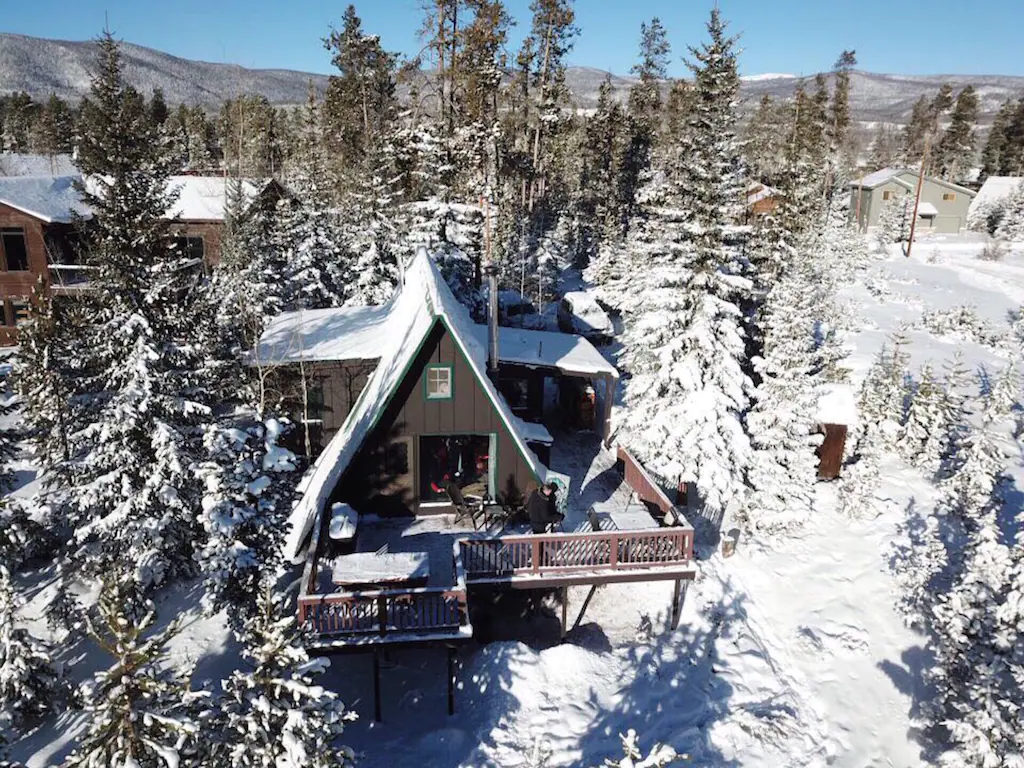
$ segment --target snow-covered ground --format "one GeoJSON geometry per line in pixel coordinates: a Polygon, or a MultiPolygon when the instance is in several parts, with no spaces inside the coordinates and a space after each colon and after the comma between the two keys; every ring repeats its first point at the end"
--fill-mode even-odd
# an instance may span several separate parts
{"type": "MultiPolygon", "coordinates": [[[[660,740],[691,756],[691,764],[722,766],[910,766],[928,763],[912,720],[924,695],[921,670],[929,664],[924,638],[906,627],[895,607],[898,593],[888,565],[908,508],[926,509],[934,502],[934,489],[920,474],[895,461],[885,465],[885,491],[893,503],[875,520],[849,520],[836,513],[836,484],[819,483],[816,516],[798,534],[761,543],[742,541],[734,557],[708,556],[689,590],[678,630],[666,628],[672,583],[608,585],[598,589],[582,623],[562,645],[553,640],[554,615],[524,623],[529,641],[503,640],[462,649],[455,716],[446,716],[445,656],[439,649],[401,650],[386,653],[382,666],[384,723],[373,723],[371,662],[368,656],[336,657],[327,679],[361,718],[347,730],[348,742],[364,753],[363,766],[593,766],[619,751],[618,734],[635,727],[645,748],[660,740]]],[[[1017,250],[999,264],[977,260],[983,241],[969,235],[920,241],[911,260],[895,251],[841,291],[859,325],[849,334],[851,378],[858,384],[883,342],[900,327],[906,329],[914,369],[929,358],[937,367],[961,347],[968,367],[997,371],[1022,354],[1006,337],[1008,312],[1024,304],[1024,252],[1017,250]],[[972,304],[985,328],[973,341],[950,337],[926,327],[926,313],[972,304]]],[[[179,658],[199,659],[198,680],[218,678],[235,658],[222,617],[199,618],[197,589],[181,588],[161,600],[161,614],[186,613],[185,630],[174,645],[179,658]]],[[[67,714],[14,745],[12,756],[35,768],[58,761],[79,727],[79,715],[67,714]]],[[[85,648],[71,648],[63,658],[77,679],[99,664],[85,648]]],[[[33,620],[46,600],[46,573],[35,574],[24,616],[33,620]]],[[[584,601],[586,588],[570,590],[570,623],[584,601]]],[[[1018,444],[1009,467],[1020,489],[1024,483],[1018,444]]],[[[582,496],[606,467],[596,461],[582,482],[582,496]]]]}

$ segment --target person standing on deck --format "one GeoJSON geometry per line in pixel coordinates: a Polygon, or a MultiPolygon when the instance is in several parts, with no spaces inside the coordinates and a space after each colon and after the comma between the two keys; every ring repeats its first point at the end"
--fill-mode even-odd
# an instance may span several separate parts
{"type": "Polygon", "coordinates": [[[554,484],[547,483],[532,491],[527,502],[527,510],[532,532],[536,534],[547,532],[553,525],[561,523],[564,518],[562,514],[558,512],[554,484]]]}

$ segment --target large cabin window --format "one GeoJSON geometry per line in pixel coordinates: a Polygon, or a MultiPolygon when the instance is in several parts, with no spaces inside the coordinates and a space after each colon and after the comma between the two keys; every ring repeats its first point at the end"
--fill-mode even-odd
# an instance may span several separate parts
{"type": "Polygon", "coordinates": [[[420,497],[422,502],[449,502],[448,483],[454,483],[464,495],[494,498],[493,455],[494,438],[490,435],[452,435],[448,436],[424,436],[420,438],[420,497]]]}
{"type": "Polygon", "coordinates": [[[452,367],[447,365],[431,365],[426,368],[426,400],[447,400],[453,398],[453,376],[452,367]]]}
{"type": "Polygon", "coordinates": [[[0,232],[0,247],[3,253],[4,266],[7,271],[27,271],[29,267],[26,239],[24,229],[20,228],[2,228],[0,232]]]}

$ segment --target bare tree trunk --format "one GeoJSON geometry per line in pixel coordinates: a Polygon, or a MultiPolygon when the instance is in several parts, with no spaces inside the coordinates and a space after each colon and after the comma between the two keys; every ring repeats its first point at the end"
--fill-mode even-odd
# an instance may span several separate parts
{"type": "MultiPolygon", "coordinates": [[[[538,109],[538,120],[535,132],[533,151],[533,167],[534,179],[531,183],[528,205],[529,213],[533,212],[535,197],[535,192],[540,154],[540,143],[543,124],[538,109]]],[[[545,38],[545,46],[541,72],[540,92],[543,99],[544,90],[547,83],[551,44],[554,23],[552,19],[549,23],[545,38]]]]}

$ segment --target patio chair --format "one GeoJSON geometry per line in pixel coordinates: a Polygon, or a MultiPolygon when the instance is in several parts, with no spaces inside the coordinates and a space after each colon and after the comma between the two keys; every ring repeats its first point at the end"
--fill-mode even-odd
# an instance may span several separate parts
{"type": "Polygon", "coordinates": [[[484,504],[482,499],[475,499],[468,500],[464,497],[456,484],[450,482],[446,487],[446,492],[456,511],[456,523],[468,517],[473,525],[474,530],[478,530],[481,522],[484,521],[484,504]]]}

